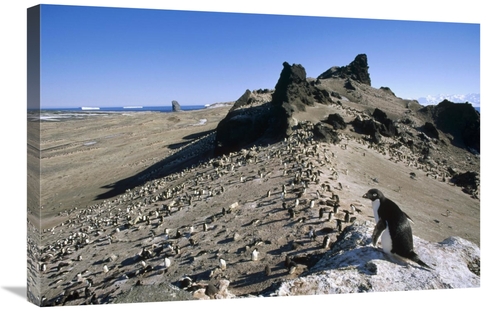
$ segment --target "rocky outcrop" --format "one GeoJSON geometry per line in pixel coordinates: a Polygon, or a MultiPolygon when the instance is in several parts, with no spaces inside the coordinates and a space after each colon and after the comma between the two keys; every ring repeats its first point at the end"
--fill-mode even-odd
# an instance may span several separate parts
{"type": "Polygon", "coordinates": [[[272,98],[273,105],[283,106],[287,112],[304,111],[306,106],[313,106],[315,102],[324,104],[333,103],[327,91],[318,89],[306,79],[306,72],[303,66],[299,64],[295,64],[291,65],[284,61],[282,71],[279,79],[277,83],[272,98]]]}
{"type": "Polygon", "coordinates": [[[338,134],[331,126],[321,123],[317,123],[316,125],[315,123],[313,130],[314,138],[316,141],[329,143],[334,144],[338,144],[336,143],[340,142],[340,138],[338,134]]]}
{"type": "Polygon", "coordinates": [[[230,112],[238,109],[247,107],[251,107],[254,105],[259,105],[269,101],[272,93],[270,90],[264,90],[260,89],[253,92],[247,89],[243,95],[237,100],[235,101],[233,106],[230,110],[230,112]]]}
{"type": "MultiPolygon", "coordinates": [[[[302,65],[284,62],[281,73],[269,102],[263,102],[255,99],[264,94],[272,94],[267,90],[261,90],[257,92],[246,91],[236,102],[228,114],[218,125],[214,152],[216,156],[239,150],[249,145],[274,142],[290,135],[292,127],[296,125],[296,121],[292,115],[296,112],[301,112],[316,104],[333,104],[332,96],[342,98],[337,93],[333,93],[321,88],[316,87],[315,82],[308,81],[305,69],[302,65]]],[[[347,88],[352,87],[351,79],[370,86],[371,82],[368,71],[367,58],[365,54],[359,54],[348,66],[334,67],[321,74],[319,79],[334,77],[346,78],[347,88]]],[[[345,123],[333,121],[332,128],[321,126],[316,129],[316,137],[330,141],[336,141],[334,131],[338,128],[345,128],[345,123]]],[[[393,129],[383,122],[382,127],[375,135],[391,135],[393,129]]]]}
{"type": "Polygon", "coordinates": [[[450,181],[454,183],[458,186],[462,187],[462,188],[464,192],[477,197],[479,196],[480,181],[479,174],[476,172],[467,171],[469,172],[461,173],[457,173],[453,175],[450,181]]]}
{"type": "Polygon", "coordinates": [[[318,79],[326,79],[334,77],[337,77],[345,79],[348,78],[371,86],[371,80],[368,71],[369,65],[368,67],[367,56],[366,54],[359,54],[349,65],[340,67],[336,66],[329,69],[318,76],[318,79]]]}
{"type": "Polygon", "coordinates": [[[439,139],[440,137],[439,133],[437,129],[434,124],[430,122],[426,122],[423,127],[423,132],[427,135],[432,138],[439,139]]]}
{"type": "Polygon", "coordinates": [[[270,104],[273,92],[267,89],[261,90],[251,91],[247,89],[243,95],[237,100],[229,111],[225,118],[220,121],[216,129],[214,155],[217,156],[231,152],[238,151],[250,145],[259,143],[266,144],[272,143],[285,137],[285,132],[288,125],[286,111],[281,107],[270,104]]]}
{"type": "Polygon", "coordinates": [[[233,106],[230,110],[231,111],[235,110],[242,107],[249,105],[250,103],[251,96],[252,92],[248,89],[247,89],[244,94],[237,99],[233,106]]]}
{"type": "Polygon", "coordinates": [[[347,126],[346,122],[344,120],[340,114],[336,113],[332,114],[330,114],[324,122],[331,125],[335,130],[341,129],[345,129],[347,126]]]}
{"type": "Polygon", "coordinates": [[[294,112],[305,111],[307,106],[312,106],[316,104],[334,104],[327,92],[317,88],[307,80],[304,67],[299,64],[290,65],[284,62],[282,71],[273,93],[266,90],[255,92],[246,91],[237,101],[226,117],[218,125],[214,152],[216,156],[239,150],[249,145],[258,144],[268,144],[282,139],[291,134],[292,128],[296,123],[293,117],[294,112]],[[257,98],[269,98],[268,103],[257,98]]]}
{"type": "Polygon", "coordinates": [[[284,130],[286,135],[290,135],[291,128],[294,124],[293,117],[293,113],[299,111],[305,111],[307,106],[314,106],[315,103],[324,104],[334,104],[328,93],[315,87],[314,84],[309,82],[306,77],[306,72],[303,66],[299,64],[290,65],[289,63],[285,62],[283,64],[283,68],[273,94],[271,104],[276,107],[280,107],[279,110],[284,112],[286,117],[286,124],[284,123],[279,125],[279,129],[283,131],[284,130]]]}
{"type": "Polygon", "coordinates": [[[426,106],[418,111],[421,113],[433,119],[436,128],[452,137],[452,143],[458,147],[472,149],[480,153],[480,115],[471,104],[465,103],[455,103],[445,100],[435,106],[433,105],[426,106]]]}
{"type": "Polygon", "coordinates": [[[214,155],[217,156],[241,150],[249,145],[258,144],[267,144],[275,142],[285,137],[288,126],[288,117],[285,110],[280,106],[275,106],[270,102],[271,94],[269,91],[250,92],[248,89],[236,102],[225,117],[217,124],[214,151],[214,155]]]}
{"type": "Polygon", "coordinates": [[[311,269],[302,276],[296,279],[283,282],[270,296],[333,294],[419,290],[465,288],[476,288],[480,286],[480,251],[478,246],[467,240],[457,237],[450,237],[439,243],[432,243],[414,236],[414,246],[421,259],[433,268],[431,270],[423,268],[416,264],[403,262],[384,254],[381,249],[371,246],[371,235],[375,223],[369,222],[363,225],[357,224],[346,227],[329,252],[324,255],[311,269]]]}
{"type": "Polygon", "coordinates": [[[393,96],[396,96],[394,92],[388,87],[380,87],[380,89],[384,91],[393,96]]]}
{"type": "Polygon", "coordinates": [[[394,121],[389,118],[385,112],[377,108],[376,108],[373,113],[372,115],[374,119],[380,123],[378,130],[382,136],[391,137],[397,135],[397,129],[396,129],[394,121]]]}
{"type": "Polygon", "coordinates": [[[363,119],[358,115],[351,123],[357,132],[367,135],[371,137],[373,142],[378,143],[381,141],[382,136],[388,137],[392,137],[397,136],[398,132],[394,121],[387,117],[387,114],[380,109],[376,108],[372,114],[372,118],[368,119],[363,119]]]}
{"type": "Polygon", "coordinates": [[[173,100],[172,103],[172,112],[177,112],[182,111],[181,108],[180,104],[175,100],[173,100]]]}

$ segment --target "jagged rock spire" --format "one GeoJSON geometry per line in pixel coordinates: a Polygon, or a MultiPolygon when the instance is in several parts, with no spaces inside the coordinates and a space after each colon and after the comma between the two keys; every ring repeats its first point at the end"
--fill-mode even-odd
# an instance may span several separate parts
{"type": "Polygon", "coordinates": [[[335,77],[345,78],[349,78],[364,84],[371,86],[371,81],[368,69],[369,68],[366,54],[359,54],[349,65],[340,67],[336,66],[329,69],[318,76],[318,79],[325,79],[335,77]]]}

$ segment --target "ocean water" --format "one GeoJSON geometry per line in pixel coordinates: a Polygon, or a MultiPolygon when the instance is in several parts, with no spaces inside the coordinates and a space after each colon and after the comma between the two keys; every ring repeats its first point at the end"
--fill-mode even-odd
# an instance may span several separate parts
{"type": "MultiPolygon", "coordinates": [[[[84,107],[62,108],[42,108],[39,110],[28,110],[28,119],[31,121],[47,121],[54,122],[75,119],[82,119],[94,116],[102,116],[112,114],[124,114],[146,112],[157,112],[172,113],[172,106],[129,106],[127,107],[84,107]]],[[[213,105],[188,105],[180,107],[184,111],[188,111],[206,109],[213,107],[213,105]]]]}

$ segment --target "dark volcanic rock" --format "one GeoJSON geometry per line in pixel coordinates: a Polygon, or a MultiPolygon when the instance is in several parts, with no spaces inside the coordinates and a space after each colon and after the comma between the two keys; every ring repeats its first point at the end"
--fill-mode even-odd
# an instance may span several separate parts
{"type": "Polygon", "coordinates": [[[367,58],[366,54],[360,54],[356,56],[355,60],[348,65],[348,72],[350,72],[351,77],[355,80],[368,85],[371,85],[371,80],[368,71],[369,66],[368,68],[367,58]]]}
{"type": "Polygon", "coordinates": [[[217,156],[239,150],[251,144],[266,143],[272,143],[284,137],[286,133],[286,114],[282,107],[273,106],[269,102],[260,106],[246,108],[230,111],[226,117],[218,123],[215,144],[214,154],[217,156]]]}
{"type": "Polygon", "coordinates": [[[382,142],[382,136],[379,132],[376,132],[372,135],[372,139],[375,144],[380,144],[378,143],[382,142]]]}
{"type": "Polygon", "coordinates": [[[329,143],[336,144],[341,141],[338,135],[338,134],[334,129],[329,126],[325,125],[321,123],[316,123],[313,129],[313,131],[314,137],[316,141],[329,143]]]}
{"type": "Polygon", "coordinates": [[[247,89],[243,95],[235,101],[229,112],[242,108],[256,106],[269,101],[272,93],[270,90],[266,89],[263,90],[261,89],[253,91],[253,92],[247,89]]]}
{"type": "MultiPolygon", "coordinates": [[[[307,106],[312,106],[316,103],[329,104],[333,103],[328,92],[317,88],[307,81],[305,69],[302,65],[290,65],[284,61],[282,71],[271,98],[271,102],[252,106],[252,94],[248,89],[237,101],[226,117],[218,124],[214,152],[216,156],[239,150],[249,145],[272,143],[290,135],[294,123],[293,118],[293,113],[299,111],[305,111],[307,106]]],[[[267,93],[265,90],[260,93],[267,93]]]]}
{"type": "Polygon", "coordinates": [[[348,90],[353,90],[353,91],[357,89],[355,87],[352,83],[350,79],[347,79],[344,85],[344,87],[348,90]]]}
{"type": "Polygon", "coordinates": [[[175,100],[173,100],[172,103],[172,110],[173,112],[177,112],[182,111],[181,108],[180,104],[175,100]]]}
{"type": "Polygon", "coordinates": [[[453,136],[453,144],[459,147],[464,147],[471,148],[480,153],[480,115],[471,104],[465,103],[464,104],[456,103],[445,100],[436,106],[432,105],[427,106],[419,110],[420,113],[430,116],[433,120],[436,128],[443,132],[453,136]]]}
{"type": "Polygon", "coordinates": [[[480,184],[480,180],[479,175],[477,172],[473,172],[467,171],[469,172],[455,174],[451,179],[451,181],[455,183],[458,186],[462,187],[464,192],[473,195],[478,193],[478,191],[480,184]]]}
{"type": "Polygon", "coordinates": [[[380,109],[376,108],[372,116],[374,118],[370,119],[363,120],[357,116],[352,122],[352,124],[357,131],[363,134],[371,136],[372,140],[376,143],[379,143],[381,140],[381,136],[390,137],[397,136],[398,132],[393,121],[387,117],[387,115],[380,109]]]}
{"type": "Polygon", "coordinates": [[[336,130],[341,129],[345,129],[347,125],[342,117],[337,113],[333,114],[330,114],[325,122],[331,125],[336,130]]]}
{"type": "Polygon", "coordinates": [[[290,113],[297,111],[304,111],[306,106],[313,106],[315,102],[327,104],[329,103],[333,103],[327,91],[317,89],[314,85],[308,82],[306,78],[306,73],[304,67],[299,64],[295,64],[291,65],[284,61],[282,71],[279,79],[275,87],[275,91],[272,96],[272,101],[275,105],[282,106],[290,113]]]}
{"type": "Polygon", "coordinates": [[[321,89],[316,89],[316,87],[313,91],[313,96],[316,102],[325,104],[329,104],[333,103],[333,102],[328,91],[321,89]]]}
{"type": "Polygon", "coordinates": [[[368,71],[369,66],[368,66],[366,54],[359,54],[349,65],[340,67],[332,67],[317,77],[320,79],[325,79],[333,77],[350,78],[354,80],[371,86],[371,80],[368,71]]]}
{"type": "Polygon", "coordinates": [[[301,64],[291,66],[286,62],[284,62],[282,71],[279,79],[276,85],[275,91],[272,96],[272,102],[276,105],[282,105],[286,103],[293,108],[300,111],[305,111],[305,105],[313,106],[314,102],[310,90],[311,88],[306,79],[306,73],[304,68],[301,64]]]}
{"type": "Polygon", "coordinates": [[[247,89],[243,95],[236,101],[230,111],[249,105],[251,102],[251,91],[247,89]]]}
{"type": "Polygon", "coordinates": [[[330,97],[331,96],[338,99],[342,99],[342,96],[337,92],[333,91],[330,93],[330,97]]]}
{"type": "Polygon", "coordinates": [[[388,87],[380,87],[380,89],[394,96],[396,96],[392,90],[388,87]]]}
{"type": "Polygon", "coordinates": [[[353,127],[359,132],[363,134],[372,136],[379,131],[376,123],[373,119],[362,120],[358,115],[352,122],[353,127]]]}
{"type": "Polygon", "coordinates": [[[377,108],[376,108],[372,114],[375,120],[379,122],[381,124],[378,128],[379,133],[387,137],[392,137],[396,135],[397,135],[397,131],[393,121],[387,117],[387,114],[381,110],[377,108]]]}
{"type": "Polygon", "coordinates": [[[430,123],[431,122],[426,122],[424,125],[423,130],[429,137],[439,139],[439,133],[437,129],[434,124],[430,123]]]}

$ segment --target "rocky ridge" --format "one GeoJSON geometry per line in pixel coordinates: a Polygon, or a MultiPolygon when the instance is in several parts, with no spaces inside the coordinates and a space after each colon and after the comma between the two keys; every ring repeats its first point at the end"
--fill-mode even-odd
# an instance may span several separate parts
{"type": "Polygon", "coordinates": [[[349,78],[364,84],[371,86],[371,81],[370,76],[368,70],[369,66],[368,65],[367,54],[358,54],[355,58],[349,65],[340,67],[334,66],[318,76],[318,79],[327,79],[336,77],[344,79],[349,78]]]}
{"type": "Polygon", "coordinates": [[[476,179],[463,190],[478,198],[479,194],[479,170],[477,165],[470,171],[458,172],[456,163],[449,161],[449,156],[466,148],[469,158],[478,157],[480,148],[480,121],[479,114],[469,103],[457,104],[445,101],[436,106],[420,106],[417,101],[400,99],[387,86],[376,90],[370,86],[367,59],[366,54],[360,54],[350,65],[328,70],[315,80],[307,79],[305,69],[300,65],[285,63],[274,91],[245,92],[228,114],[218,125],[214,150],[216,156],[250,146],[270,144],[278,141],[290,135],[292,128],[297,126],[299,121],[308,121],[310,116],[304,113],[308,108],[325,111],[322,117],[314,119],[316,136],[320,140],[336,143],[337,130],[344,130],[348,125],[348,130],[360,135],[375,148],[384,148],[395,155],[399,160],[403,157],[411,157],[437,178],[448,178],[464,180],[460,174],[476,174],[476,179]],[[348,114],[345,118],[336,113],[327,114],[327,110],[333,107],[348,109],[348,114]],[[391,139],[391,143],[382,140],[386,138],[391,139]]]}

